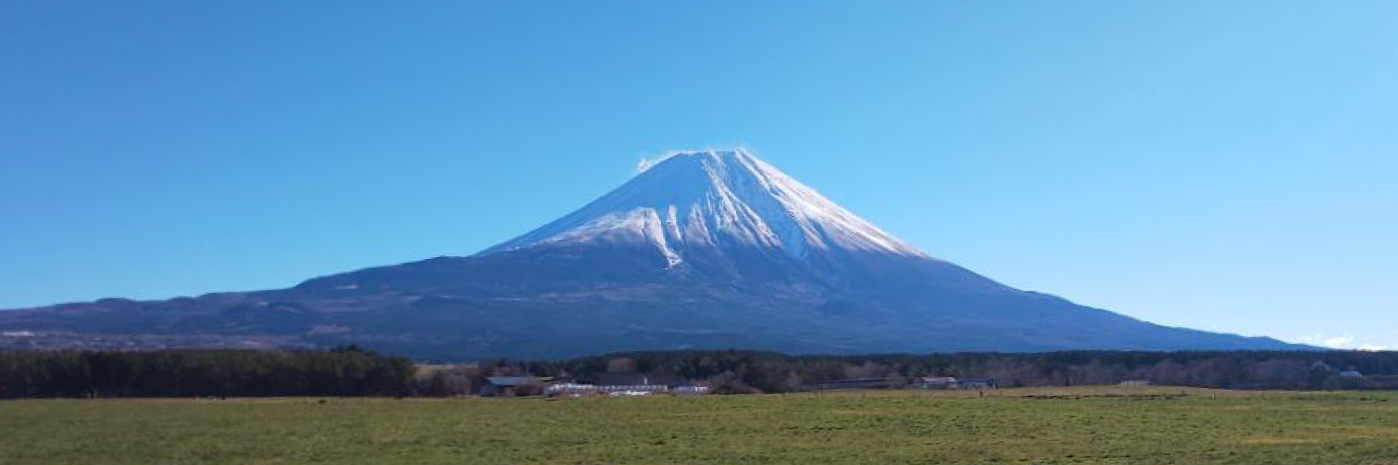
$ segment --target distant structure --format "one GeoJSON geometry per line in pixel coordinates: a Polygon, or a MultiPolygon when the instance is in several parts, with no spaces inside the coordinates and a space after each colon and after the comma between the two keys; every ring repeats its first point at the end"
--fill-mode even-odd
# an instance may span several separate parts
{"type": "Polygon", "coordinates": [[[977,390],[994,389],[998,387],[995,378],[971,378],[969,379],[960,379],[950,388],[954,389],[977,390]]]}
{"type": "Polygon", "coordinates": [[[959,379],[955,377],[920,377],[913,380],[907,386],[911,388],[932,390],[943,389],[978,390],[993,389],[998,387],[997,381],[993,378],[963,378],[959,379]]]}
{"type": "Polygon", "coordinates": [[[1134,380],[1124,380],[1118,385],[1123,386],[1147,386],[1151,384],[1149,380],[1139,379],[1134,380]]]}
{"type": "Polygon", "coordinates": [[[678,395],[697,395],[710,393],[711,387],[697,385],[673,375],[629,373],[600,373],[580,382],[560,382],[550,384],[543,389],[544,395],[554,397],[560,396],[575,397],[596,395],[617,396],[643,396],[668,393],[678,395]]]}
{"type": "Polygon", "coordinates": [[[671,389],[672,394],[684,396],[687,395],[696,395],[709,394],[712,389],[708,386],[689,385],[691,386],[678,386],[671,389]]]}
{"type": "Polygon", "coordinates": [[[922,377],[914,379],[909,385],[910,388],[919,389],[948,389],[957,384],[957,378],[948,376],[942,377],[922,377]]]}
{"type": "Polygon", "coordinates": [[[871,389],[884,389],[898,387],[904,383],[903,378],[861,378],[857,379],[831,380],[816,383],[815,388],[819,390],[871,389]]]}
{"type": "Polygon", "coordinates": [[[543,387],[544,383],[552,380],[552,378],[529,376],[495,376],[491,377],[487,377],[488,384],[482,388],[481,397],[508,396],[516,395],[524,386],[536,386],[543,387]]]}
{"type": "Polygon", "coordinates": [[[559,383],[546,386],[543,392],[547,396],[568,396],[573,397],[591,395],[626,396],[639,396],[665,393],[670,391],[670,387],[663,385],[646,384],[630,385],[599,385],[575,383],[559,383]]]}

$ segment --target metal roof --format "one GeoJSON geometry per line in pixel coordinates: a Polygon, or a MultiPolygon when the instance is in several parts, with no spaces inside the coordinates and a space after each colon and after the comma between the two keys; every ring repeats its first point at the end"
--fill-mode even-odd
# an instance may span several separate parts
{"type": "Polygon", "coordinates": [[[530,376],[517,376],[513,377],[487,377],[488,381],[495,386],[516,386],[541,380],[541,378],[530,376]]]}

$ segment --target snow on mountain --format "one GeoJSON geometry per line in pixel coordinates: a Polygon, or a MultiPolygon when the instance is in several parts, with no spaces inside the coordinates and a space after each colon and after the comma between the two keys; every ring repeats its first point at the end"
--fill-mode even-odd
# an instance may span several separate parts
{"type": "Polygon", "coordinates": [[[682,262],[687,248],[741,246],[776,248],[798,259],[835,249],[869,253],[878,253],[927,258],[926,254],[874,226],[744,150],[682,152],[644,167],[642,172],[622,186],[578,210],[533,231],[481,252],[479,256],[542,245],[582,244],[595,245],[647,245],[655,248],[673,266],[682,262]]]}

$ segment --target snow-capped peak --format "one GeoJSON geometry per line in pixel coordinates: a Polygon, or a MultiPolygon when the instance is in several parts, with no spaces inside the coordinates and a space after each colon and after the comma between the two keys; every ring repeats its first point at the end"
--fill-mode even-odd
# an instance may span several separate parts
{"type": "Polygon", "coordinates": [[[482,255],[544,244],[583,243],[601,245],[624,245],[647,244],[655,247],[673,267],[684,260],[685,249],[696,247],[753,247],[778,248],[798,259],[813,253],[835,250],[927,257],[924,253],[881,230],[742,149],[731,150],[678,152],[639,166],[639,174],[625,184],[584,207],[531,232],[481,252],[482,255]]]}

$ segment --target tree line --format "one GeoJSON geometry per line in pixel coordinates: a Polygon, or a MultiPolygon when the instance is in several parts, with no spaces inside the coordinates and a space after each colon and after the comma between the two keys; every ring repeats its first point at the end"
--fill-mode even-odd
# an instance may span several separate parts
{"type": "Polygon", "coordinates": [[[1039,353],[968,353],[921,355],[897,354],[836,356],[816,355],[796,356],[777,353],[742,351],[659,351],[609,354],[558,361],[519,361],[499,360],[489,363],[457,366],[435,371],[423,377],[419,391],[426,395],[451,395],[477,393],[490,375],[530,375],[589,379],[601,373],[630,372],[648,374],[660,379],[681,379],[709,384],[718,392],[743,393],[756,392],[779,393],[817,389],[823,382],[869,378],[902,379],[910,382],[919,377],[992,378],[999,387],[1071,386],[1116,384],[1130,380],[1143,380],[1154,384],[1229,389],[1304,390],[1361,389],[1398,389],[1398,375],[1398,362],[1398,352],[1326,351],[1208,351],[1188,352],[1078,351],[1039,353]],[[1347,370],[1360,373],[1361,377],[1346,375],[1347,370]]]}
{"type": "Polygon", "coordinates": [[[1316,351],[1158,352],[1087,351],[1040,353],[968,353],[923,355],[901,354],[833,356],[741,351],[663,351],[622,353],[557,360],[530,361],[503,360],[457,365],[435,365],[420,369],[405,358],[386,356],[353,345],[325,351],[172,350],[149,352],[62,351],[50,352],[0,352],[0,398],[35,397],[349,396],[445,396],[479,394],[491,376],[537,376],[601,383],[609,374],[645,374],[653,382],[706,384],[717,393],[793,392],[817,389],[823,382],[871,378],[912,381],[919,377],[993,378],[1000,387],[1062,386],[1115,384],[1128,380],[1146,380],[1153,384],[1232,389],[1398,389],[1398,352],[1316,351]]]}
{"type": "Polygon", "coordinates": [[[191,397],[264,396],[404,396],[413,392],[415,367],[407,358],[385,356],[353,345],[324,351],[173,350],[148,352],[50,351],[0,352],[0,398],[31,397],[191,397]]]}

